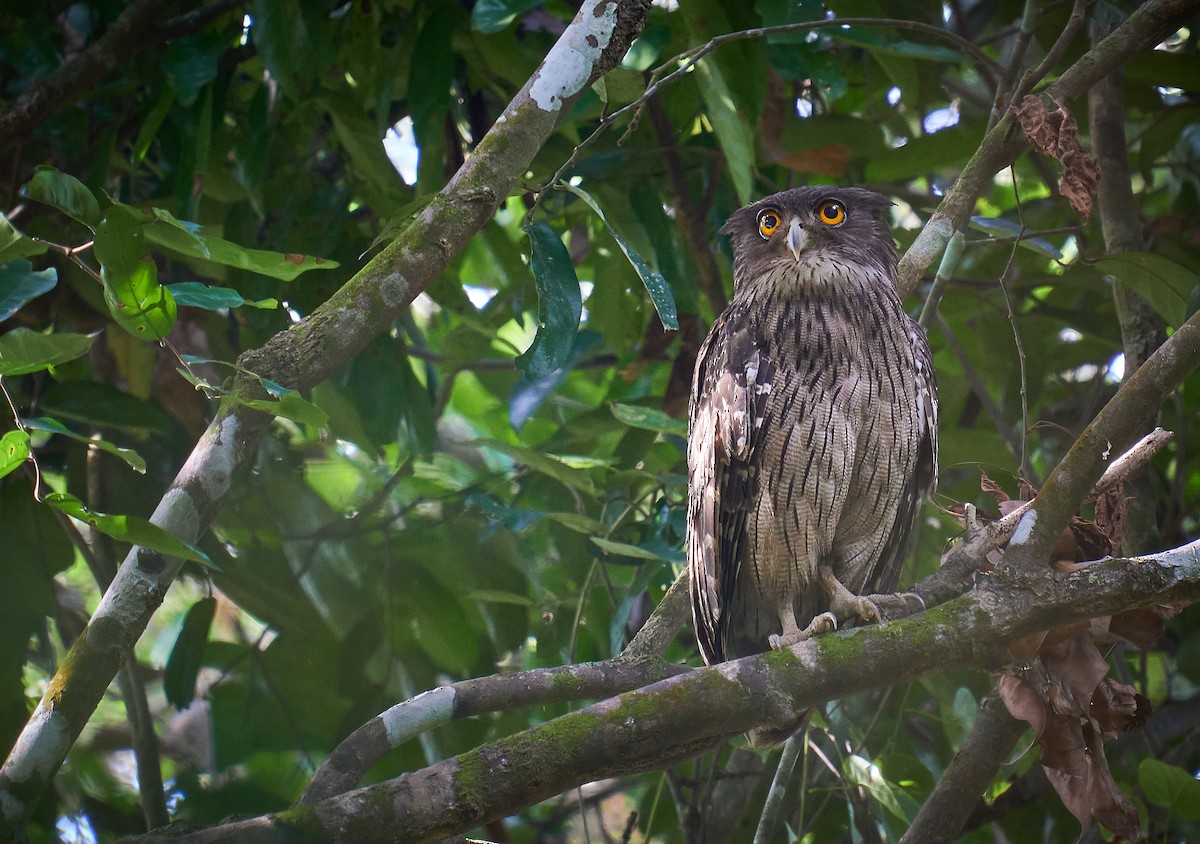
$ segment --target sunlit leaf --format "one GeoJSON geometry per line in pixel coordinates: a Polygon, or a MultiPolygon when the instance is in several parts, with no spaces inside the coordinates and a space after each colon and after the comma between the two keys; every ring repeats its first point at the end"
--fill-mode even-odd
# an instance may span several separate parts
{"type": "Polygon", "coordinates": [[[575,342],[582,313],[582,297],[578,280],[568,252],[555,231],[541,222],[524,228],[531,241],[532,249],[531,265],[538,293],[538,328],[534,341],[527,350],[516,358],[516,363],[531,380],[545,377],[565,364],[575,342]]]}
{"type": "Polygon", "coordinates": [[[93,336],[69,333],[55,334],[43,334],[24,327],[18,327],[0,336],[0,376],[14,376],[35,372],[76,359],[86,353],[93,340],[93,336]]]}
{"type": "Polygon", "coordinates": [[[28,458],[30,451],[30,438],[27,432],[20,430],[14,430],[5,433],[0,439],[0,479],[18,468],[28,458]]]}
{"type": "Polygon", "coordinates": [[[43,501],[68,515],[117,540],[158,552],[211,567],[212,562],[205,553],[198,548],[181,540],[144,518],[136,515],[115,515],[91,511],[76,497],[66,493],[54,492],[46,495],[43,501]]]}
{"type": "Polygon", "coordinates": [[[733,96],[720,70],[714,62],[702,60],[696,64],[697,81],[719,144],[724,154],[732,181],[740,203],[745,204],[749,202],[753,191],[753,169],[755,157],[755,143],[746,118],[740,114],[733,96]]]}
{"type": "Polygon", "coordinates": [[[597,490],[589,475],[583,470],[570,467],[553,455],[497,440],[484,440],[472,441],[468,444],[493,449],[509,456],[517,463],[559,481],[565,485],[594,495],[597,490]]]}
{"type": "Polygon", "coordinates": [[[177,317],[176,303],[169,289],[157,282],[157,267],[151,260],[143,263],[128,274],[102,271],[105,301],[114,320],[130,334],[148,342],[160,340],[167,336],[174,324],[177,317]]]}
{"type": "Polygon", "coordinates": [[[145,474],[146,470],[145,460],[134,450],[118,446],[113,443],[103,439],[88,437],[71,430],[56,420],[48,417],[23,419],[22,424],[28,429],[61,435],[106,452],[121,459],[140,474],[145,474]]]}
{"type": "Polygon", "coordinates": [[[268,413],[320,429],[327,428],[329,423],[327,414],[313,403],[303,398],[297,392],[290,391],[277,400],[251,400],[243,403],[247,406],[268,413]]]}
{"type": "Polygon", "coordinates": [[[0,214],[0,261],[12,261],[16,259],[28,257],[45,253],[48,247],[45,243],[33,240],[16,229],[3,214],[0,214]]]}
{"type": "Polygon", "coordinates": [[[687,423],[677,419],[656,408],[637,406],[620,403],[614,403],[610,405],[613,416],[619,421],[629,426],[683,437],[687,437],[687,423]]]}
{"type": "Polygon", "coordinates": [[[604,224],[643,282],[649,293],[664,327],[673,330],[678,329],[678,323],[675,299],[668,284],[661,274],[650,267],[647,263],[609,223],[604,214],[592,196],[582,189],[576,186],[565,184],[560,187],[577,195],[594,211],[604,224]]]}
{"type": "Polygon", "coordinates": [[[179,220],[163,209],[153,208],[155,221],[146,225],[145,232],[147,239],[160,247],[185,256],[248,270],[286,281],[291,281],[303,272],[314,269],[335,269],[339,263],[327,259],[296,253],[280,253],[242,247],[222,238],[204,234],[197,224],[179,220]]]}
{"type": "Polygon", "coordinates": [[[53,207],[90,227],[94,227],[100,222],[101,214],[99,204],[95,196],[79,179],[46,165],[40,165],[31,181],[21,188],[21,195],[53,207]]]}
{"type": "MultiPolygon", "coordinates": [[[[31,300],[52,289],[57,283],[57,270],[53,267],[40,271],[34,271],[30,262],[23,260],[12,260],[0,265],[0,321],[8,319],[31,300]]],[[[0,229],[0,237],[4,233],[0,229]]]]}
{"type": "Polygon", "coordinates": [[[1045,238],[1028,236],[1028,232],[1023,230],[1019,224],[1003,218],[971,216],[971,225],[975,228],[993,235],[1001,237],[1020,237],[1019,244],[1024,247],[1045,255],[1056,260],[1063,260],[1062,251],[1045,238]]]}

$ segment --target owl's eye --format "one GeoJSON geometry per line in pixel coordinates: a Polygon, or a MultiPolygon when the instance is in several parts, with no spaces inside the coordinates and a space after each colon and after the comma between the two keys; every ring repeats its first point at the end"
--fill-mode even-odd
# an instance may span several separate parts
{"type": "Polygon", "coordinates": [[[758,215],[758,222],[760,235],[765,239],[770,238],[778,229],[781,223],[778,213],[773,210],[765,210],[758,215]]]}
{"type": "Polygon", "coordinates": [[[819,219],[824,223],[830,226],[839,226],[846,220],[846,212],[843,204],[835,200],[830,199],[822,202],[817,211],[819,219]]]}

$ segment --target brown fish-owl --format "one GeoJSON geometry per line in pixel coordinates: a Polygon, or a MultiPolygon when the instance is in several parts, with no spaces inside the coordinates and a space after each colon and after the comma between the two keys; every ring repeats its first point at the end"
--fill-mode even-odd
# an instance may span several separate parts
{"type": "Polygon", "coordinates": [[[881,621],[880,610],[904,601],[894,591],[919,503],[936,485],[936,389],[925,332],[905,313],[894,286],[897,255],[885,215],[890,203],[879,195],[857,188],[804,187],[780,192],[740,209],[721,230],[731,236],[735,290],[732,302],[716,320],[697,357],[690,408],[687,547],[694,622],[702,656],[709,664],[792,644],[851,619],[881,621]]]}

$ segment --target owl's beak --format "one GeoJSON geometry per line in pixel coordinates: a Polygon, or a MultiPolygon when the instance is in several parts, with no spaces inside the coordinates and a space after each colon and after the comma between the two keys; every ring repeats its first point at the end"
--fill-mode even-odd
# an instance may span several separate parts
{"type": "Polygon", "coordinates": [[[799,262],[801,253],[806,247],[808,238],[808,233],[797,218],[793,218],[790,222],[789,228],[786,239],[786,245],[798,262],[799,262]]]}

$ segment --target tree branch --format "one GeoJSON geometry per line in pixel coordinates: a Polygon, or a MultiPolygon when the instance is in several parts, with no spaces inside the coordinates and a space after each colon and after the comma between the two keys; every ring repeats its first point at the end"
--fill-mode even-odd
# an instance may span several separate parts
{"type": "Polygon", "coordinates": [[[85,92],[114,69],[124,63],[151,43],[145,36],[175,3],[171,0],[136,0],[127,7],[102,36],[67,62],[39,79],[31,88],[11,103],[0,115],[0,151],[26,140],[37,126],[63,104],[85,92]]]}
{"type": "MultiPolygon", "coordinates": [[[[311,315],[239,359],[243,367],[291,387],[309,388],[342,366],[403,311],[484,224],[522,176],[560,118],[598,76],[617,65],[644,24],[650,0],[587,0],[540,66],[446,187],[370,262],[311,315]]],[[[82,635],[71,648],[0,771],[0,838],[15,839],[24,832],[28,816],[160,602],[182,563],[136,547],[129,554],[82,635]]],[[[211,522],[238,470],[250,463],[270,417],[244,407],[227,398],[151,517],[153,522],[188,542],[195,541],[211,522]]],[[[259,395],[262,390],[256,379],[240,376],[233,386],[233,396],[259,395]]],[[[158,9],[156,3],[144,0],[136,7],[158,9]]]]}
{"type": "MultiPolygon", "coordinates": [[[[897,289],[903,297],[915,290],[926,270],[940,254],[954,231],[964,231],[977,199],[990,187],[994,175],[1017,158],[1028,146],[1027,139],[1017,129],[1011,103],[1009,109],[983,139],[978,152],[972,157],[899,263],[897,289]]],[[[1151,0],[1142,4],[1112,33],[1069,67],[1042,92],[1048,98],[1062,102],[1074,100],[1136,52],[1153,46],[1168,34],[1179,17],[1200,5],[1196,0],[1151,0]]]]}
{"type": "Polygon", "coordinates": [[[969,594],[906,620],[816,637],[790,648],[703,668],[625,694],[395,779],[282,813],[240,821],[182,836],[137,835],[130,842],[283,842],[307,840],[404,841],[431,841],[466,830],[585,782],[605,777],[658,769],[708,749],[733,734],[764,725],[780,727],[794,718],[795,710],[954,668],[998,665],[1007,644],[1031,632],[1135,607],[1200,598],[1200,543],[1149,557],[1109,560],[1073,573],[1056,575],[1047,570],[1033,577],[990,576],[969,594]]]}

